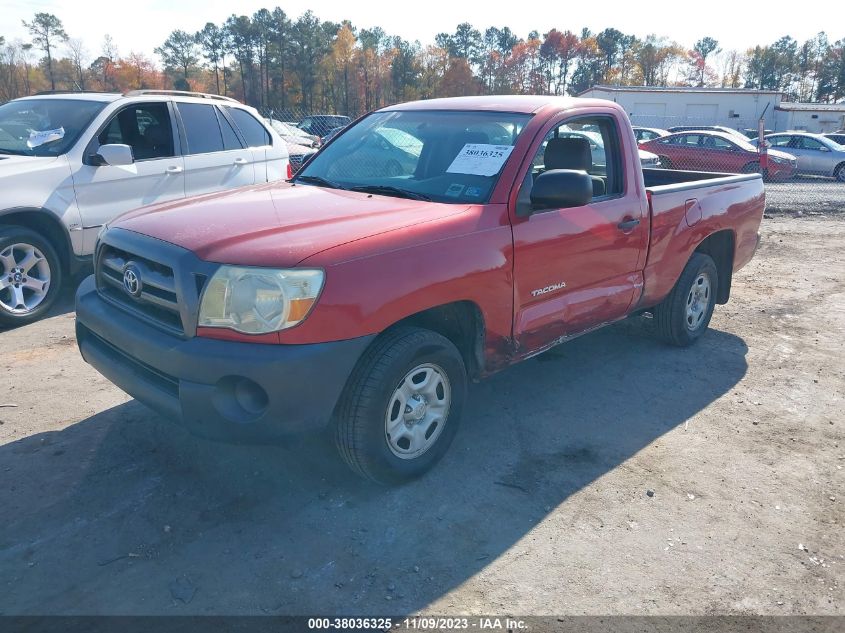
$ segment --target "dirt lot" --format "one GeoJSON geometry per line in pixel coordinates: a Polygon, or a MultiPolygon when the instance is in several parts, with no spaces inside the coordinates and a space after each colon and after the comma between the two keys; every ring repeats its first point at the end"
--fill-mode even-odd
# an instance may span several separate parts
{"type": "Polygon", "coordinates": [[[428,477],[400,489],[380,489],[353,479],[318,438],[285,447],[236,447],[199,441],[131,400],[83,363],[75,349],[70,301],[52,319],[0,335],[6,388],[0,399],[0,430],[0,612],[7,614],[330,614],[427,613],[570,614],[845,614],[845,470],[843,398],[845,393],[845,219],[767,218],[761,252],[736,278],[732,303],[718,308],[711,332],[693,348],[681,351],[652,342],[641,324],[625,324],[584,337],[473,387],[467,417],[447,459],[428,477]]]}

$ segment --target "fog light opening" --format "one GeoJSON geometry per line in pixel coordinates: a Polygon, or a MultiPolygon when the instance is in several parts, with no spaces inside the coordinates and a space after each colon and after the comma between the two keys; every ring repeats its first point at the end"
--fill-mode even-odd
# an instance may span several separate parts
{"type": "Polygon", "coordinates": [[[269,398],[267,392],[255,382],[242,376],[226,376],[218,381],[212,400],[214,406],[221,415],[228,420],[237,423],[248,423],[256,420],[264,414],[269,404],[269,398]]]}

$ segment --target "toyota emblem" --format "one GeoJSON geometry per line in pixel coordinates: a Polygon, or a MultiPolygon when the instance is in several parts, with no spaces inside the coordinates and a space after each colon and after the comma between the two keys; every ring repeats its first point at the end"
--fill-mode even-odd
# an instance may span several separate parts
{"type": "Polygon", "coordinates": [[[133,265],[129,265],[124,269],[123,278],[123,284],[124,288],[128,294],[136,298],[140,296],[142,289],[142,284],[139,269],[133,265]]]}

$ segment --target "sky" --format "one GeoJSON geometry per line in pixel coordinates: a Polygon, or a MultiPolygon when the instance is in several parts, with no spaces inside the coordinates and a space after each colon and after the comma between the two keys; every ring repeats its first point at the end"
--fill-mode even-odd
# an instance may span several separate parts
{"type": "Polygon", "coordinates": [[[153,52],[175,28],[195,32],[209,22],[221,23],[233,12],[250,15],[260,8],[280,6],[290,16],[295,18],[311,8],[320,19],[339,22],[347,18],[357,27],[381,26],[387,33],[425,44],[432,43],[437,32],[453,32],[457,24],[466,21],[483,31],[488,26],[508,26],[521,38],[533,30],[544,33],[553,28],[579,32],[583,26],[597,32],[610,26],[642,38],[650,33],[666,36],[689,48],[703,36],[715,36],[724,50],[744,50],[757,44],[769,44],[785,34],[802,41],[825,29],[832,42],[845,37],[845,25],[841,0],[816,0],[800,11],[795,4],[774,0],[752,2],[717,0],[691,3],[671,2],[634,2],[630,0],[600,0],[594,3],[548,2],[525,4],[495,0],[426,0],[422,2],[325,0],[319,2],[242,0],[111,0],[106,2],[86,0],[0,0],[0,35],[10,41],[30,38],[20,21],[30,20],[36,12],[53,13],[61,19],[69,36],[82,39],[92,59],[100,53],[105,34],[112,35],[121,55],[137,51],[153,57],[153,52]],[[779,17],[778,5],[789,8],[779,17]],[[761,5],[766,8],[762,16],[757,15],[761,5]]]}

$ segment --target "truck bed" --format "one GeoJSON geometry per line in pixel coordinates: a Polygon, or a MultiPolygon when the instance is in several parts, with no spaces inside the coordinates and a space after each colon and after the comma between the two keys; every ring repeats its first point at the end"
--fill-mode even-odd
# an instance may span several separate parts
{"type": "MultiPolygon", "coordinates": [[[[708,236],[720,231],[729,236],[733,250],[733,270],[738,269],[750,260],[757,246],[759,226],[765,206],[765,195],[762,177],[758,174],[729,174],[657,169],[644,169],[643,174],[651,215],[651,227],[647,259],[643,274],[644,290],[640,305],[646,306],[659,300],[668,293],[680,274],[692,250],[708,236]]],[[[723,271],[724,276],[729,276],[732,271],[723,271]]]]}
{"type": "Polygon", "coordinates": [[[645,186],[653,195],[674,191],[680,191],[686,189],[718,184],[722,184],[726,182],[736,182],[761,178],[760,174],[731,174],[715,172],[689,171],[654,168],[643,168],[643,174],[645,186]]]}

